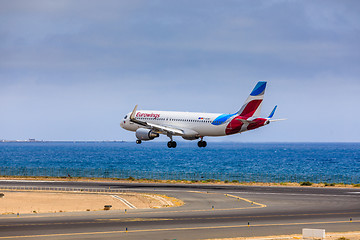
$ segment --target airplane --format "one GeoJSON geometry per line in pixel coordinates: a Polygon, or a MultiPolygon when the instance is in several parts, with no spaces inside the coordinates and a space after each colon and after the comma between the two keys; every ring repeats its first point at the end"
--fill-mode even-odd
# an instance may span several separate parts
{"type": "Polygon", "coordinates": [[[254,88],[240,110],[233,114],[206,113],[194,112],[156,111],[158,110],[137,110],[137,104],[132,111],[128,113],[121,122],[120,125],[123,129],[135,132],[136,138],[136,143],[139,144],[143,141],[153,140],[163,134],[168,136],[171,140],[166,144],[170,148],[176,148],[177,144],[173,139],[173,136],[180,136],[186,140],[193,140],[200,139],[198,142],[198,147],[207,147],[207,142],[202,138],[213,136],[225,136],[240,133],[267,125],[271,122],[286,119],[279,119],[273,120],[272,118],[277,107],[275,107],[267,118],[259,118],[267,82],[263,81],[259,81],[254,88]]]}

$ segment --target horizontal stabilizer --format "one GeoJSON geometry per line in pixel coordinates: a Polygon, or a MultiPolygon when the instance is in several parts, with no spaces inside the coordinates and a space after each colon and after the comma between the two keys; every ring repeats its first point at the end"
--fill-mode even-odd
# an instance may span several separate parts
{"type": "Polygon", "coordinates": [[[269,121],[272,122],[281,121],[288,120],[286,119],[270,119],[269,121]]]}

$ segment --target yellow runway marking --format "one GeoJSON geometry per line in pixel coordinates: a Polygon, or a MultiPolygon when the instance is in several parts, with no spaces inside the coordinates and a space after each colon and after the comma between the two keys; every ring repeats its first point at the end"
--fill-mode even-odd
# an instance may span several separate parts
{"type": "Polygon", "coordinates": [[[161,218],[126,218],[122,219],[120,218],[118,219],[96,219],[96,221],[104,221],[102,222],[110,221],[127,222],[132,222],[139,221],[137,222],[154,221],[170,221],[175,219],[161,218]]]}
{"type": "MultiPolygon", "coordinates": [[[[182,228],[178,228],[156,229],[150,229],[128,230],[116,231],[96,232],[92,232],[72,233],[56,234],[34,235],[14,236],[0,237],[0,239],[4,239],[25,238],[33,238],[48,237],[71,236],[87,235],[104,234],[114,234],[123,233],[150,232],[173,231],[195,230],[210,229],[214,229],[237,228],[241,228],[248,227],[247,223],[246,225],[223,226],[196,227],[182,228]]],[[[326,222],[316,222],[294,223],[286,223],[280,224],[282,223],[276,224],[277,223],[271,224],[258,224],[250,225],[251,228],[257,227],[280,226],[302,225],[317,224],[328,224],[345,223],[349,223],[349,221],[330,221],[326,222]]],[[[356,221],[353,221],[353,223],[360,223],[360,220],[356,221]]]]}
{"type": "Polygon", "coordinates": [[[208,194],[220,194],[218,193],[212,193],[205,191],[186,191],[190,193],[195,193],[208,194]]]}
{"type": "Polygon", "coordinates": [[[263,208],[266,207],[268,207],[264,204],[259,203],[243,198],[233,195],[229,194],[225,194],[225,196],[227,196],[243,200],[244,201],[249,202],[249,203],[257,205],[263,208]]]}
{"type": "MultiPolygon", "coordinates": [[[[255,202],[248,199],[244,198],[229,194],[223,194],[227,197],[230,197],[245,201],[250,203],[253,204],[260,206],[262,208],[267,207],[267,205],[255,202]]],[[[200,191],[186,191],[189,192],[194,193],[211,194],[216,194],[220,195],[220,193],[212,193],[200,191]]]]}

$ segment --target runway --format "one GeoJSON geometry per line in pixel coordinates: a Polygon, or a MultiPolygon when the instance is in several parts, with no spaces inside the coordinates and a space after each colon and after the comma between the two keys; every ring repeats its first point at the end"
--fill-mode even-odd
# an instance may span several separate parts
{"type": "Polygon", "coordinates": [[[0,239],[145,239],[195,239],[218,238],[264,236],[286,234],[300,234],[303,228],[323,228],[328,232],[341,231],[355,231],[360,229],[360,189],[335,188],[281,187],[264,187],[221,185],[149,184],[141,183],[72,182],[0,181],[0,188],[5,186],[40,187],[63,187],[95,189],[113,189],[136,192],[156,193],[163,194],[183,200],[185,205],[175,208],[153,209],[130,209],[126,211],[109,211],[22,215],[18,217],[7,215],[0,216],[0,239]]]}

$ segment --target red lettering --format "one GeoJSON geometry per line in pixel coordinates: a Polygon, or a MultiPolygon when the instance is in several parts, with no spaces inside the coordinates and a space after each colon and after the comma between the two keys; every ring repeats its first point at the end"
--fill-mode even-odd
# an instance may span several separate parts
{"type": "Polygon", "coordinates": [[[155,118],[155,119],[160,117],[160,114],[148,113],[144,113],[138,112],[136,115],[136,117],[142,117],[155,118]]]}

